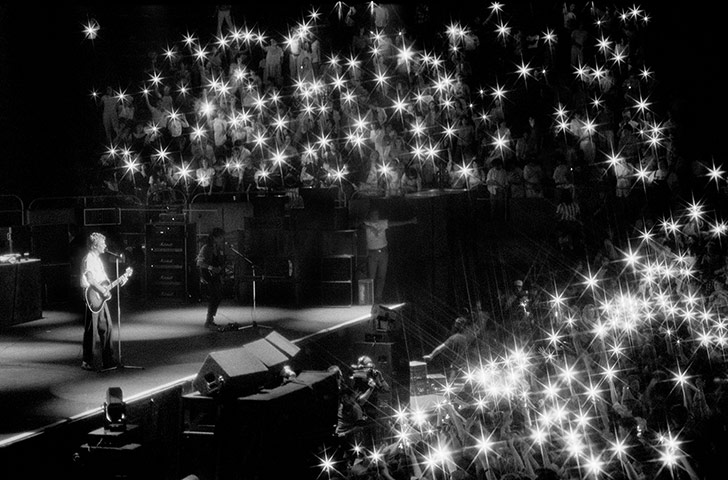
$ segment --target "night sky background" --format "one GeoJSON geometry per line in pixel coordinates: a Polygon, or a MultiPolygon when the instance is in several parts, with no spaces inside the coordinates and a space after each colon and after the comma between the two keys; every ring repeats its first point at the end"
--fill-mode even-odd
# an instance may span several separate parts
{"type": "MultiPolygon", "coordinates": [[[[216,27],[215,6],[211,4],[187,5],[48,5],[15,3],[0,6],[0,194],[20,195],[27,207],[29,201],[38,197],[82,195],[88,191],[79,178],[97,163],[102,150],[101,110],[89,96],[92,89],[102,92],[106,86],[129,86],[129,93],[135,92],[147,77],[143,69],[149,65],[149,51],[179,42],[187,31],[203,39],[210,38],[216,27]],[[93,16],[101,26],[99,37],[92,41],[83,37],[83,24],[93,16]]],[[[697,159],[726,164],[725,116],[727,103],[725,65],[727,56],[722,32],[726,28],[724,19],[706,9],[699,10],[690,2],[637,2],[649,12],[653,21],[647,54],[664,98],[649,98],[655,102],[666,99],[684,127],[683,136],[697,159]]],[[[255,2],[232,6],[236,22],[242,24],[243,10],[247,25],[286,34],[286,26],[300,19],[309,10],[308,5],[273,2],[255,2]]],[[[463,2],[432,5],[433,16],[440,15],[443,31],[450,18],[468,26],[467,8],[463,2]]],[[[504,1],[505,8],[525,3],[504,1]]],[[[331,9],[331,3],[321,7],[322,14],[331,9]]],[[[540,30],[558,25],[544,22],[540,30]]],[[[542,8],[546,2],[532,2],[542,8]]],[[[629,7],[633,2],[620,4],[629,7]]]]}

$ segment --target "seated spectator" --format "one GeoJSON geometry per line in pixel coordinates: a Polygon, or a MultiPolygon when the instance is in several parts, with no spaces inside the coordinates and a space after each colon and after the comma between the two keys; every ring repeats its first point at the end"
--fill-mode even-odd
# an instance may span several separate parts
{"type": "Polygon", "coordinates": [[[211,166],[209,161],[206,157],[202,157],[200,166],[195,171],[195,177],[198,186],[202,191],[206,191],[210,194],[212,190],[213,180],[217,173],[215,169],[211,166]]]}
{"type": "Polygon", "coordinates": [[[713,289],[708,298],[708,307],[715,313],[723,315],[728,315],[728,290],[724,282],[717,279],[714,279],[712,283],[713,289]]]}
{"type": "Polygon", "coordinates": [[[507,173],[503,167],[503,161],[499,158],[495,158],[492,162],[492,166],[488,171],[486,178],[486,184],[488,189],[490,206],[491,218],[493,220],[504,221],[507,217],[507,204],[508,178],[507,173]]]}
{"type": "Polygon", "coordinates": [[[405,194],[418,192],[422,190],[422,180],[420,174],[415,166],[409,165],[411,166],[406,167],[404,171],[401,182],[402,193],[405,194]]]}
{"type": "Polygon", "coordinates": [[[557,204],[561,202],[561,197],[569,193],[572,197],[574,193],[573,170],[571,166],[567,164],[566,158],[563,154],[559,154],[556,159],[557,164],[554,169],[552,177],[555,188],[555,200],[557,204]]]}
{"type": "Polygon", "coordinates": [[[506,170],[508,175],[508,184],[509,192],[508,194],[510,198],[521,198],[525,197],[525,182],[522,168],[514,161],[509,161],[506,166],[506,170]]]}
{"type": "Polygon", "coordinates": [[[527,162],[523,169],[523,178],[525,186],[525,196],[528,198],[539,198],[543,197],[543,170],[540,164],[536,160],[534,156],[529,157],[527,162]]]}

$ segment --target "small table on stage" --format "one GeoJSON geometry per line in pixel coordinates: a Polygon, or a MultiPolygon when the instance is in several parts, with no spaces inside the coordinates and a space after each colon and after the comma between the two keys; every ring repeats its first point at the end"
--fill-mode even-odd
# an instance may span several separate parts
{"type": "Polygon", "coordinates": [[[0,263],[0,328],[31,321],[42,318],[42,298],[41,261],[37,259],[24,259],[14,263],[0,263]]]}

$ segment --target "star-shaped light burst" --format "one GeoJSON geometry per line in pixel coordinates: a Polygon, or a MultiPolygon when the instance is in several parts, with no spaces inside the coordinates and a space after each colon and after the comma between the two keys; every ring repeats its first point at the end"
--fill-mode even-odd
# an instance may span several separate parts
{"type": "Polygon", "coordinates": [[[574,67],[574,72],[578,79],[583,82],[587,82],[590,77],[589,71],[590,73],[590,67],[586,65],[579,64],[574,67]]]}
{"type": "Polygon", "coordinates": [[[163,79],[160,73],[155,71],[150,75],[150,79],[151,83],[155,86],[159,86],[163,79]]]}
{"type": "Polygon", "coordinates": [[[389,77],[387,76],[385,72],[378,71],[375,75],[375,81],[377,85],[383,88],[387,87],[389,85],[388,82],[389,77]]]}
{"type": "Polygon", "coordinates": [[[719,167],[721,166],[716,166],[713,161],[712,167],[708,168],[708,172],[707,175],[710,179],[716,183],[716,187],[719,186],[719,181],[723,180],[723,176],[726,172],[719,167]]]}
{"type": "Polygon", "coordinates": [[[314,21],[318,20],[321,15],[321,14],[318,8],[311,7],[311,8],[308,13],[309,21],[314,21]]]}
{"type": "Polygon", "coordinates": [[[557,36],[556,35],[552,29],[547,29],[542,35],[541,37],[548,46],[550,48],[552,48],[554,44],[555,44],[557,40],[557,36]]]}
{"type": "Polygon", "coordinates": [[[626,62],[626,58],[627,58],[626,54],[620,49],[615,49],[612,54],[610,58],[610,61],[621,69],[621,65],[626,62]]]}
{"type": "Polygon", "coordinates": [[[702,221],[704,213],[705,213],[705,209],[704,205],[694,200],[688,205],[687,210],[688,217],[694,222],[698,222],[702,221]]]}
{"type": "Polygon", "coordinates": [[[503,9],[503,4],[499,2],[492,2],[490,6],[489,7],[490,12],[491,10],[491,15],[496,14],[494,15],[499,16],[503,9]]]}
{"type": "Polygon", "coordinates": [[[205,130],[204,127],[203,127],[199,125],[195,125],[192,129],[191,133],[190,134],[192,140],[194,141],[198,141],[203,138],[207,135],[205,130]]]}
{"type": "Polygon", "coordinates": [[[221,49],[225,49],[230,45],[231,39],[226,35],[222,36],[214,36],[214,45],[221,49]]]}
{"type": "Polygon", "coordinates": [[[610,49],[610,47],[613,42],[607,37],[606,38],[602,35],[597,42],[597,45],[600,52],[606,54],[610,49]]]}
{"type": "Polygon", "coordinates": [[[405,99],[400,98],[398,93],[396,100],[393,100],[393,107],[395,110],[400,116],[401,119],[403,114],[406,110],[408,105],[405,99]]]}
{"type": "Polygon", "coordinates": [[[635,100],[635,108],[642,114],[643,114],[647,111],[651,111],[648,107],[652,104],[647,100],[649,99],[644,98],[640,95],[639,99],[635,100]]]}
{"type": "Polygon", "coordinates": [[[178,177],[177,182],[183,179],[187,186],[188,181],[192,179],[192,170],[189,164],[182,163],[177,169],[177,173],[178,177]]]}
{"type": "Polygon", "coordinates": [[[507,22],[502,22],[502,21],[497,24],[496,30],[497,36],[502,42],[504,46],[507,39],[510,35],[511,31],[511,27],[509,26],[507,22]]]}
{"type": "Polygon", "coordinates": [[[197,40],[193,35],[188,32],[184,37],[183,39],[183,43],[191,50],[195,45],[197,40]]]}
{"type": "Polygon", "coordinates": [[[509,92],[502,87],[496,81],[496,87],[492,87],[491,89],[492,93],[491,94],[496,100],[501,101],[505,98],[505,94],[509,92]]]}
{"type": "Polygon", "coordinates": [[[90,40],[94,40],[98,37],[98,33],[100,29],[98,22],[94,19],[89,19],[86,24],[84,24],[82,30],[86,39],[90,40]]]}
{"type": "Polygon", "coordinates": [[[324,473],[330,476],[332,472],[336,472],[336,467],[335,469],[336,462],[334,458],[326,453],[324,453],[323,457],[319,457],[320,462],[319,465],[322,474],[324,473]]]}
{"type": "Polygon", "coordinates": [[[531,68],[529,63],[524,63],[523,59],[522,59],[520,64],[517,69],[516,73],[518,74],[518,79],[523,78],[525,83],[526,81],[527,83],[528,76],[532,76],[531,72],[534,68],[531,68]]]}
{"type": "Polygon", "coordinates": [[[662,468],[667,468],[671,470],[679,465],[679,461],[683,454],[682,453],[679,447],[680,443],[679,439],[671,433],[669,431],[668,434],[661,434],[658,439],[661,448],[660,453],[660,460],[662,463],[662,468]]]}
{"type": "Polygon", "coordinates": [[[194,56],[197,61],[201,63],[205,62],[209,53],[205,48],[201,46],[197,46],[194,52],[194,56]]]}
{"type": "Polygon", "coordinates": [[[164,50],[163,55],[167,60],[173,60],[176,58],[177,54],[176,50],[172,47],[166,46],[168,47],[164,50]]]}
{"type": "Polygon", "coordinates": [[[162,148],[160,148],[155,150],[155,151],[152,155],[153,160],[156,162],[165,162],[169,160],[170,158],[170,154],[166,147],[162,148]]]}
{"type": "Polygon", "coordinates": [[[599,456],[590,455],[588,458],[584,459],[584,464],[588,474],[593,475],[596,479],[604,470],[604,463],[599,456]]]}

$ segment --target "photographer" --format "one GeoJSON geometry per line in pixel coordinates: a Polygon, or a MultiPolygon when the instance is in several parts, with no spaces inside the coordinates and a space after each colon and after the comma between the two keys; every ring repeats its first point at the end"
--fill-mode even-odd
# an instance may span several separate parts
{"type": "Polygon", "coordinates": [[[377,426],[380,415],[379,394],[390,392],[391,389],[380,371],[376,369],[373,360],[369,357],[365,355],[358,358],[356,364],[352,366],[353,372],[351,378],[351,385],[357,404],[361,406],[364,421],[368,427],[372,429],[371,434],[376,437],[377,426]]]}
{"type": "Polygon", "coordinates": [[[356,393],[357,402],[361,405],[364,415],[374,420],[377,416],[379,398],[378,397],[379,392],[390,392],[390,387],[379,370],[376,369],[373,360],[367,356],[362,356],[358,358],[357,363],[353,365],[352,384],[353,389],[356,393]]]}

